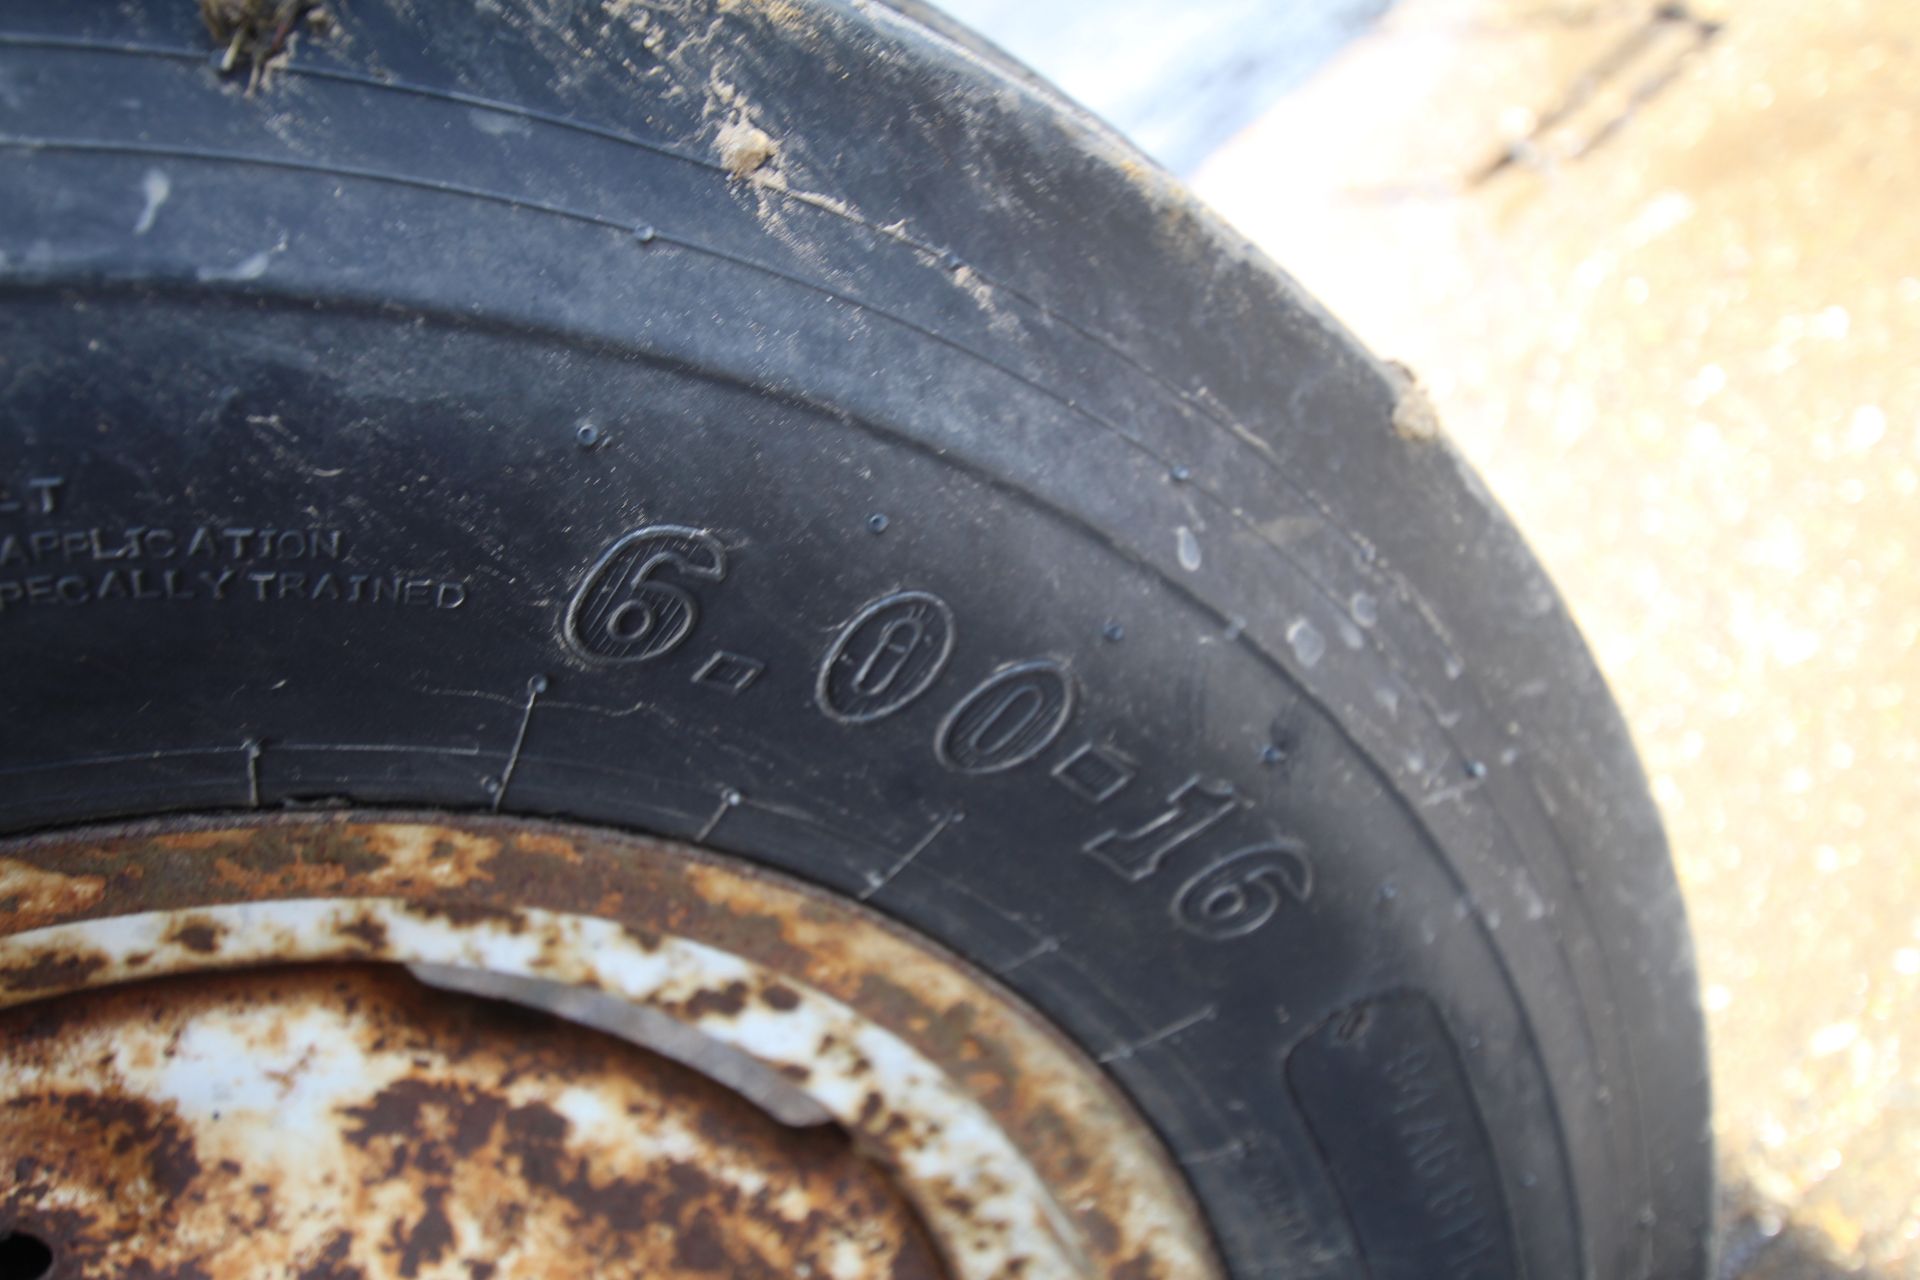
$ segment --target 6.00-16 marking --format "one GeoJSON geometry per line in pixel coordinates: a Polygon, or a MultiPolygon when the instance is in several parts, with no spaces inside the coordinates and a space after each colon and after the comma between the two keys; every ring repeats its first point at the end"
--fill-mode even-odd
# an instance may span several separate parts
{"type": "MultiPolygon", "coordinates": [[[[698,604],[690,589],[667,578],[717,583],[727,578],[723,545],[706,530],[662,524],[630,532],[613,542],[588,571],[566,609],[564,635],[571,648],[588,661],[609,664],[643,663],[667,656],[683,644],[698,621],[698,604]]],[[[814,700],[825,715],[844,725],[869,725],[894,716],[927,694],[943,675],[954,650],[956,633],[952,608],[930,591],[899,591],[867,603],[841,627],[819,663],[814,700]]],[[[1007,772],[1038,759],[1060,740],[1076,709],[1076,684],[1064,663],[1043,657],[1000,667],[956,702],[940,722],[934,738],[934,755],[945,768],[966,776],[1007,772]]],[[[1301,841],[1273,836],[1220,855],[1180,884],[1169,906],[1176,925],[1203,938],[1222,941],[1256,932],[1288,904],[1305,903],[1313,889],[1312,865],[1301,841]]],[[[1132,823],[1098,832],[1081,845],[1080,852],[1129,884],[1151,880],[1176,856],[1254,808],[1229,782],[1195,775],[1171,791],[1163,804],[1132,823]]],[[[1057,784],[1098,809],[1127,793],[1139,775],[1134,761],[1114,746],[1086,741],[1059,759],[1048,772],[1057,784]]]]}

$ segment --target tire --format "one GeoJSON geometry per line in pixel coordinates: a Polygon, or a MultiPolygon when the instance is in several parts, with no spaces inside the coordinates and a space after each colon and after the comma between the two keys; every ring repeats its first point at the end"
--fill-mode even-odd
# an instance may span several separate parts
{"type": "Polygon", "coordinates": [[[94,6],[22,0],[0,20],[0,725],[0,831],[20,833],[132,815],[340,805],[485,810],[555,817],[697,841],[861,898],[993,972],[1111,1070],[1190,1178],[1233,1276],[1693,1277],[1705,1274],[1711,1169],[1703,1034],[1683,911],[1657,819],[1623,725],[1561,602],[1502,514],[1420,413],[1417,394],[1144,159],[1033,81],[898,12],[859,3],[608,5],[352,0],[249,92],[246,53],[226,75],[192,5],[94,6]]]}

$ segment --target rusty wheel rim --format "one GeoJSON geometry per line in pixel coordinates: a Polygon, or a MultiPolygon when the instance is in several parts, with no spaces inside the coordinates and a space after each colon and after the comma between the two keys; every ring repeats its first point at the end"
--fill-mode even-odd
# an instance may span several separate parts
{"type": "Polygon", "coordinates": [[[648,1275],[1201,1277],[1219,1274],[1195,1206],[1157,1140],[1095,1065],[1007,991],[954,956],[855,903],[705,850],[608,832],[510,818],[344,814],[166,821],[0,843],[0,1173],[0,1280],[30,1275],[43,1245],[46,1276],[113,1274],[384,1276],[648,1275]]]}

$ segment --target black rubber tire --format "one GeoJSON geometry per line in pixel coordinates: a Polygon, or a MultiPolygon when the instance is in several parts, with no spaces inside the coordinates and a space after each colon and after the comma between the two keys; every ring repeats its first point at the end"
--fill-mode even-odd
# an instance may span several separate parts
{"type": "Polygon", "coordinates": [[[1556,594],[1495,506],[1382,366],[1181,190],[1081,113],[962,42],[861,0],[628,4],[351,0],[249,94],[246,52],[226,75],[192,5],[14,0],[0,32],[0,831],[132,815],[325,804],[442,806],[561,816],[706,842],[864,897],[997,973],[1112,1069],[1188,1172],[1236,1277],[1697,1277],[1705,1270],[1710,1170],[1703,1040],[1683,912],[1657,820],[1621,721],[1556,594]]]}

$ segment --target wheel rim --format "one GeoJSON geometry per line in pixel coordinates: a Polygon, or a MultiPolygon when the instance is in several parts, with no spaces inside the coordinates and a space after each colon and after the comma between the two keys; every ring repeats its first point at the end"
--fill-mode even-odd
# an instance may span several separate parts
{"type": "Polygon", "coordinates": [[[343,813],[99,828],[0,844],[0,1162],[24,1172],[0,1198],[0,1232],[118,1272],[133,1260],[232,1276],[328,1262],[338,1274],[459,1274],[468,1260],[497,1275],[540,1274],[571,1259],[599,1274],[710,1275],[750,1258],[788,1276],[1218,1275],[1197,1211],[1156,1140],[1096,1067],[1012,996],[964,963],[857,904],[684,845],[516,819],[343,813]],[[538,1157],[509,1128],[545,1125],[538,1157]],[[131,1220],[129,1186],[154,1200],[154,1213],[131,1220]],[[290,1229],[236,1232],[233,1224],[270,1219],[290,1229]]]}

